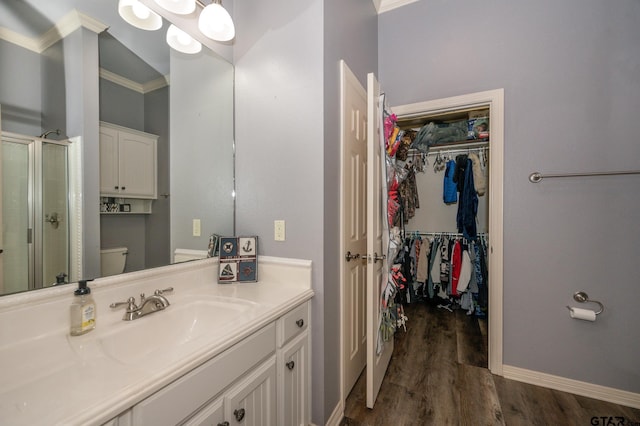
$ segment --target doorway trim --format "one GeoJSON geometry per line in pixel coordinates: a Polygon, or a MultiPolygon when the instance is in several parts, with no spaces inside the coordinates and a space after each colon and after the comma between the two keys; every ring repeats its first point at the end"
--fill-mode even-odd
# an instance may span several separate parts
{"type": "Polygon", "coordinates": [[[492,90],[392,107],[392,111],[401,119],[454,111],[469,108],[490,107],[490,135],[489,212],[489,298],[490,313],[488,321],[488,366],[491,373],[503,376],[503,220],[504,162],[504,88],[492,90]]]}

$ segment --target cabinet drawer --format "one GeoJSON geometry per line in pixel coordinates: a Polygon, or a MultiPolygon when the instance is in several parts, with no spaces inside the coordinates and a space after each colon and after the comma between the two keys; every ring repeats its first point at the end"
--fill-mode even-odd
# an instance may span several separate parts
{"type": "Polygon", "coordinates": [[[224,398],[220,397],[213,402],[209,404],[195,416],[181,426],[207,426],[224,424],[224,405],[223,407],[224,398]]]}
{"type": "Polygon", "coordinates": [[[235,381],[254,366],[275,352],[276,333],[274,324],[272,323],[235,345],[216,357],[177,380],[138,404],[134,408],[134,425],[176,425],[193,413],[235,381]]]}
{"type": "Polygon", "coordinates": [[[309,306],[309,302],[305,302],[280,318],[278,321],[278,347],[281,347],[293,338],[306,330],[308,326],[310,317],[309,306]]]}

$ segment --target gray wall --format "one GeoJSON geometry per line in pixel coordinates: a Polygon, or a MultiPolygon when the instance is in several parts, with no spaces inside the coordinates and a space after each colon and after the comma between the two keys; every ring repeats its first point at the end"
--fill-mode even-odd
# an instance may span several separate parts
{"type": "Polygon", "coordinates": [[[312,419],[315,424],[324,424],[339,401],[339,277],[338,273],[339,225],[339,73],[338,60],[344,57],[363,83],[367,72],[376,70],[376,23],[375,10],[370,0],[344,2],[309,0],[290,2],[282,0],[267,2],[254,0],[237,2],[234,11],[237,33],[234,49],[236,73],[237,209],[237,234],[258,234],[261,238],[260,254],[309,259],[313,262],[313,288],[316,294],[312,302],[312,419]],[[273,241],[273,220],[286,220],[286,242],[273,241]]]}
{"type": "Polygon", "coordinates": [[[3,131],[7,131],[36,136],[41,133],[42,119],[42,59],[38,54],[0,39],[0,91],[0,105],[2,109],[2,119],[3,131]]]}
{"type": "Polygon", "coordinates": [[[171,198],[162,195],[170,193],[170,185],[169,152],[170,148],[169,133],[169,86],[145,94],[145,131],[159,136],[157,147],[157,181],[158,199],[153,201],[153,213],[145,216],[145,267],[148,268],[166,265],[170,263],[172,259],[170,247],[170,210],[171,198]]]}
{"type": "Polygon", "coordinates": [[[100,120],[125,127],[145,132],[145,98],[143,94],[107,80],[100,78],[100,120]]]}
{"type": "Polygon", "coordinates": [[[237,217],[237,233],[260,236],[259,254],[307,259],[313,260],[312,284],[316,294],[312,304],[312,411],[314,423],[322,424],[325,408],[324,382],[326,372],[324,364],[325,354],[324,335],[323,244],[324,234],[323,211],[323,144],[323,39],[322,0],[278,1],[267,2],[252,0],[236,2],[235,7],[236,37],[234,49],[234,62],[236,69],[237,217]],[[273,237],[274,220],[286,220],[286,242],[276,242],[273,237]]]}
{"type": "Polygon", "coordinates": [[[339,402],[340,394],[340,312],[339,307],[340,286],[340,236],[339,232],[340,206],[340,93],[339,60],[343,59],[366,89],[367,73],[377,72],[377,15],[373,3],[369,0],[347,1],[339,0],[324,1],[324,196],[324,240],[323,244],[324,276],[323,290],[324,296],[324,319],[325,386],[324,417],[325,421],[339,402]]]}
{"type": "Polygon", "coordinates": [[[637,169],[640,152],[636,123],[640,106],[640,3],[635,0],[620,0],[613,7],[605,1],[590,0],[519,2],[500,0],[479,3],[469,0],[423,0],[386,13],[379,17],[379,59],[380,79],[391,106],[497,88],[505,88],[504,267],[504,364],[640,393],[640,371],[636,365],[640,344],[636,302],[638,291],[636,242],[640,237],[636,214],[640,206],[638,176],[553,180],[531,185],[526,178],[532,171],[567,172],[637,169]],[[575,303],[570,296],[581,289],[608,307],[595,323],[571,320],[565,305],[575,303]]]}
{"type": "Polygon", "coordinates": [[[64,139],[66,135],[66,91],[64,53],[64,42],[58,42],[44,51],[41,56],[42,60],[42,72],[41,76],[42,94],[42,131],[37,134],[42,134],[51,130],[58,129],[62,130],[60,136],[51,133],[48,137],[54,139],[64,139]]]}
{"type": "Polygon", "coordinates": [[[171,51],[171,86],[170,90],[171,104],[170,143],[171,231],[171,252],[177,248],[207,250],[209,234],[215,233],[226,235],[233,235],[233,66],[205,48],[199,55],[187,55],[171,51]],[[201,219],[201,237],[195,237],[192,233],[192,219],[201,219]]]}

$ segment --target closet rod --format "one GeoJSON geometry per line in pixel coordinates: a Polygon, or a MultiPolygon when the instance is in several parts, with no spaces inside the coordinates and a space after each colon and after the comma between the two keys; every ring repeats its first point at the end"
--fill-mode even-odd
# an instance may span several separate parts
{"type": "Polygon", "coordinates": [[[446,150],[443,149],[435,151],[430,151],[426,154],[429,155],[436,155],[441,153],[444,151],[445,154],[453,155],[454,154],[465,153],[469,154],[471,152],[477,152],[483,150],[487,150],[490,148],[486,147],[477,147],[475,148],[458,149],[446,150]]]}
{"type": "MultiPolygon", "coordinates": [[[[451,149],[447,149],[444,147],[437,149],[431,149],[425,154],[429,156],[432,155],[436,155],[445,151],[446,154],[471,153],[470,152],[485,150],[488,151],[490,147],[486,146],[474,146],[476,147],[461,148],[451,149]]],[[[422,153],[422,151],[415,149],[410,149],[408,153],[422,153]]]]}
{"type": "Polygon", "coordinates": [[[599,172],[577,173],[555,174],[543,174],[539,172],[534,172],[529,175],[529,181],[532,183],[537,183],[543,180],[543,178],[552,178],[575,177],[605,176],[620,175],[629,175],[640,174],[640,170],[631,170],[629,171],[621,171],[599,172]]]}
{"type": "Polygon", "coordinates": [[[489,141],[479,141],[477,142],[465,142],[461,144],[460,143],[447,145],[448,144],[438,145],[433,145],[429,147],[429,153],[433,151],[434,152],[448,150],[448,149],[452,150],[458,150],[465,151],[471,149],[489,149],[489,141]]]}
{"type": "MultiPolygon", "coordinates": [[[[433,232],[411,231],[406,231],[406,234],[410,235],[412,234],[416,234],[416,233],[421,236],[444,236],[459,237],[463,237],[463,233],[453,232],[433,232]]],[[[488,234],[489,233],[484,233],[479,232],[477,235],[479,237],[487,236],[488,234]]]]}

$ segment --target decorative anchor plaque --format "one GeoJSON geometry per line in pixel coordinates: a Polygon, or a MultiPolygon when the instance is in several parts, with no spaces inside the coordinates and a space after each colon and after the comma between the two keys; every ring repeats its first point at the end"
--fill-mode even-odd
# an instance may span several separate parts
{"type": "Polygon", "coordinates": [[[258,236],[252,237],[220,237],[219,248],[219,266],[220,264],[218,282],[221,283],[246,282],[257,282],[258,278],[257,270],[258,266],[257,261],[257,248],[258,236]]]}

